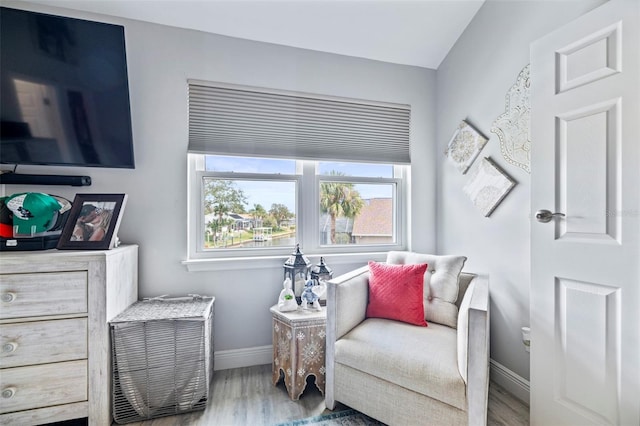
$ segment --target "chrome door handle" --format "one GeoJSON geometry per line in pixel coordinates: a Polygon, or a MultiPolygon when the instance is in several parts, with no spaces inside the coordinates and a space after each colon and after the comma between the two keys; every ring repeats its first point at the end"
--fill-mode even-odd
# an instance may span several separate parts
{"type": "Polygon", "coordinates": [[[553,213],[548,210],[544,209],[542,210],[538,210],[535,215],[536,220],[542,223],[547,223],[551,221],[553,217],[557,216],[560,217],[565,217],[565,213],[553,213]]]}

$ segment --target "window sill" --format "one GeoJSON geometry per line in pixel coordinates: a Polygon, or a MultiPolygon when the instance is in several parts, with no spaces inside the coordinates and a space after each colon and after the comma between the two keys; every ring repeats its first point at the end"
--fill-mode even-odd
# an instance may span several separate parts
{"type": "MultiPolygon", "coordinates": [[[[249,257],[223,258],[189,259],[181,262],[189,272],[216,271],[221,271],[243,269],[258,269],[281,268],[288,257],[289,256],[253,256],[249,257]]],[[[306,255],[313,265],[320,263],[320,255],[324,258],[325,262],[332,267],[336,265],[355,264],[364,265],[370,260],[381,262],[386,259],[387,252],[367,252],[365,253],[341,253],[310,255],[306,255]]]]}

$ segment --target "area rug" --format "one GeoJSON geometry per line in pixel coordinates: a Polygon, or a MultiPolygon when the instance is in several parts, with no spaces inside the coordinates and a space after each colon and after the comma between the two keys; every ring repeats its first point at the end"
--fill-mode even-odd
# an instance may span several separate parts
{"type": "Polygon", "coordinates": [[[348,409],[336,412],[288,422],[278,424],[273,426],[298,426],[302,425],[325,426],[384,426],[384,424],[361,413],[352,409],[348,409]]]}

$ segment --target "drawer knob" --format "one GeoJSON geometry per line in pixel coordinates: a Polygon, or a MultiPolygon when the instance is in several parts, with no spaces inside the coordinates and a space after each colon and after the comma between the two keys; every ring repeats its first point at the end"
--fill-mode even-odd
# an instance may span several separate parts
{"type": "Polygon", "coordinates": [[[11,342],[3,344],[2,348],[2,352],[5,353],[9,353],[14,352],[17,348],[18,344],[14,342],[11,342]]]}
{"type": "Polygon", "coordinates": [[[15,394],[16,393],[16,389],[12,387],[7,388],[3,389],[2,393],[2,397],[6,399],[12,398],[15,394]]]}
{"type": "Polygon", "coordinates": [[[15,293],[9,292],[5,293],[3,293],[1,297],[2,302],[10,303],[11,302],[15,299],[15,293]]]}

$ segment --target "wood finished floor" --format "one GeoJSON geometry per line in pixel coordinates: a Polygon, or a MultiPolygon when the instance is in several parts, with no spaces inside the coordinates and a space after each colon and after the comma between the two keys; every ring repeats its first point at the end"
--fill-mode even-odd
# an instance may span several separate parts
{"type": "MultiPolygon", "coordinates": [[[[226,370],[215,371],[211,390],[212,396],[207,408],[203,411],[133,423],[128,424],[134,426],[246,426],[272,425],[282,422],[305,418],[330,412],[325,406],[323,396],[310,382],[299,401],[291,401],[281,380],[276,387],[271,382],[271,364],[226,370]]],[[[519,400],[505,391],[501,386],[490,382],[488,424],[492,426],[529,426],[529,408],[519,400]]],[[[335,410],[342,410],[349,407],[339,406],[335,410]]]]}

